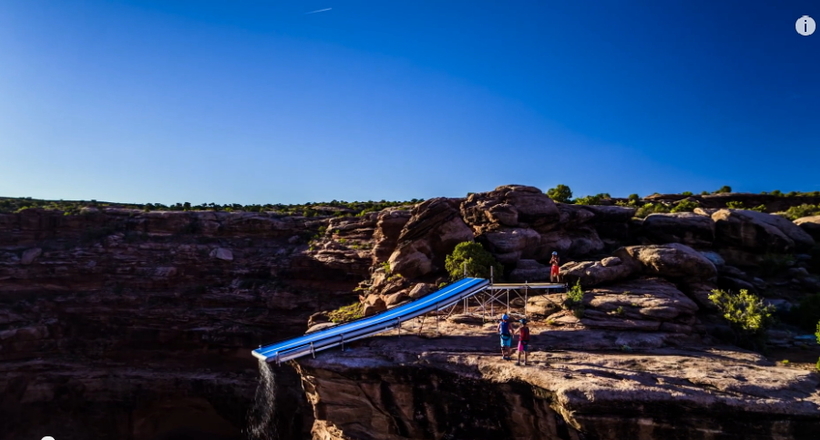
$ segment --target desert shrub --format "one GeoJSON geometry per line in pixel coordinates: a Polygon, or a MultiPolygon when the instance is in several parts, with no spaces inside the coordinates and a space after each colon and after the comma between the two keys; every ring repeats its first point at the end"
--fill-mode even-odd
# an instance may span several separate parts
{"type": "Polygon", "coordinates": [[[595,195],[582,197],[575,200],[574,204],[585,205],[599,205],[603,199],[611,199],[610,194],[606,193],[600,193],[595,195]]]}
{"type": "Polygon", "coordinates": [[[570,310],[578,318],[582,317],[585,309],[583,303],[584,291],[580,284],[580,280],[577,280],[567,293],[566,298],[563,305],[565,309],[570,310]]]}
{"type": "Polygon", "coordinates": [[[618,206],[627,207],[631,207],[636,208],[640,207],[640,202],[636,200],[630,199],[629,199],[625,201],[621,200],[616,201],[615,204],[618,206]]]}
{"type": "Polygon", "coordinates": [[[750,210],[760,212],[766,212],[767,210],[766,205],[762,204],[751,208],[750,209],[750,210]]]}
{"type": "Polygon", "coordinates": [[[787,209],[783,215],[789,219],[794,220],[798,218],[816,215],[820,215],[820,205],[802,204],[797,206],[793,206],[787,209]]]}
{"type": "Polygon", "coordinates": [[[473,277],[486,278],[490,278],[490,267],[493,267],[494,272],[497,276],[503,273],[503,267],[496,260],[491,253],[486,250],[480,243],[472,242],[462,242],[457,245],[451,254],[447,255],[445,261],[445,268],[453,281],[463,278],[466,264],[466,274],[473,277]]]}
{"type": "Polygon", "coordinates": [[[734,333],[735,343],[743,347],[761,350],[765,348],[767,327],[771,326],[774,307],[763,303],[762,299],[742,288],[737,295],[723,290],[713,290],[708,298],[717,306],[723,316],[729,323],[734,333]]]}
{"type": "Polygon", "coordinates": [[[546,195],[553,200],[557,202],[566,203],[570,203],[572,197],[572,193],[571,189],[567,185],[559,184],[555,187],[547,190],[546,195]]]}
{"type": "MultiPolygon", "coordinates": [[[[815,335],[817,339],[817,342],[820,343],[820,320],[817,324],[816,331],[815,335]]],[[[818,361],[816,365],[816,369],[820,372],[820,359],[818,359],[818,361]]]]}
{"type": "Polygon", "coordinates": [[[628,200],[632,201],[636,201],[636,202],[640,200],[640,196],[638,194],[634,193],[628,196],[628,200]]]}
{"type": "Polygon", "coordinates": [[[747,209],[742,201],[730,201],[726,203],[726,207],[732,209],[747,209]]]}
{"type": "Polygon", "coordinates": [[[732,188],[726,184],[719,189],[714,192],[714,194],[725,193],[730,193],[732,192],[732,188]]]}
{"type": "Polygon", "coordinates": [[[667,213],[671,211],[670,207],[661,203],[647,203],[641,207],[637,210],[635,216],[641,218],[643,218],[653,213],[667,213]]]}
{"type": "Polygon", "coordinates": [[[801,299],[800,303],[792,308],[786,315],[784,320],[800,328],[805,331],[812,331],[815,327],[816,323],[820,320],[820,292],[812,295],[808,295],[801,299]]]}
{"type": "Polygon", "coordinates": [[[695,208],[699,207],[699,203],[693,200],[685,199],[677,203],[670,211],[674,213],[679,212],[692,212],[695,208]]]}
{"type": "Polygon", "coordinates": [[[332,323],[343,323],[359,319],[363,317],[363,308],[361,303],[357,302],[344,306],[327,313],[332,323]]]}
{"type": "Polygon", "coordinates": [[[817,339],[817,341],[820,345],[820,322],[819,320],[816,327],[816,331],[815,335],[817,339]]]}

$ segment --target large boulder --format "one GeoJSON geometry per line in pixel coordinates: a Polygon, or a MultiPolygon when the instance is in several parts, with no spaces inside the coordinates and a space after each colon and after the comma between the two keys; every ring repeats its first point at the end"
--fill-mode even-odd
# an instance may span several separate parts
{"type": "Polygon", "coordinates": [[[754,211],[722,209],[715,212],[711,216],[716,226],[716,242],[723,245],[757,253],[791,253],[809,250],[814,246],[815,242],[811,235],[794,223],[783,217],[754,211]]]}
{"type": "Polygon", "coordinates": [[[651,243],[659,244],[672,243],[681,243],[695,247],[710,247],[715,239],[715,224],[711,217],[687,212],[679,213],[663,213],[651,214],[644,219],[641,230],[643,236],[647,238],[651,243]]]}
{"type": "Polygon", "coordinates": [[[513,264],[521,258],[530,258],[541,257],[544,252],[539,252],[541,243],[541,237],[539,233],[531,229],[525,228],[507,228],[486,233],[477,238],[479,241],[486,245],[487,249],[496,256],[499,262],[506,264],[513,264]]]}
{"type": "Polygon", "coordinates": [[[510,272],[509,279],[513,282],[532,282],[550,280],[550,267],[539,263],[537,261],[529,259],[522,259],[517,262],[516,268],[510,272]]]}
{"type": "Polygon", "coordinates": [[[635,216],[637,208],[612,205],[589,205],[584,207],[595,214],[595,222],[606,222],[625,223],[635,216]]]}
{"type": "Polygon", "coordinates": [[[595,217],[595,213],[585,205],[579,205],[559,203],[556,205],[560,214],[559,221],[560,225],[564,228],[572,228],[587,224],[595,217]]]}
{"type": "MultiPolygon", "coordinates": [[[[571,245],[567,253],[568,256],[579,257],[589,256],[601,253],[604,249],[605,245],[594,228],[590,227],[581,227],[567,232],[571,241],[571,245]]],[[[551,249],[543,249],[547,252],[551,249]]]]}
{"type": "Polygon", "coordinates": [[[717,306],[708,298],[712,291],[719,288],[714,282],[692,280],[680,283],[679,286],[683,292],[687,294],[687,296],[695,301],[702,309],[714,312],[718,311],[717,306]]]}
{"type": "Polygon", "coordinates": [[[794,221],[794,223],[803,229],[807,233],[812,236],[815,241],[820,241],[820,215],[815,215],[817,216],[812,216],[799,218],[794,221]]]}
{"type": "Polygon", "coordinates": [[[554,202],[539,189],[534,187],[518,185],[506,185],[489,192],[472,194],[460,205],[461,213],[466,222],[472,226],[478,234],[502,227],[513,227],[525,225],[534,226],[554,223],[558,221],[559,213],[554,202]]]}
{"type": "Polygon", "coordinates": [[[656,275],[668,278],[707,279],[714,278],[718,274],[715,265],[702,254],[688,246],[678,243],[672,243],[663,245],[653,245],[631,246],[618,249],[614,254],[623,260],[632,259],[640,264],[642,272],[648,275],[656,275]]]}
{"type": "Polygon", "coordinates": [[[541,255],[537,255],[535,259],[544,259],[553,251],[557,251],[561,255],[567,255],[573,244],[573,239],[568,236],[567,233],[561,230],[556,230],[541,235],[541,249],[545,252],[541,255]]]}
{"type": "Polygon", "coordinates": [[[640,270],[640,265],[630,258],[623,260],[617,257],[609,257],[599,261],[588,261],[570,262],[562,265],[560,269],[561,279],[570,284],[574,284],[577,280],[584,286],[594,286],[602,284],[609,283],[627,278],[639,272],[640,270]]]}
{"type": "Polygon", "coordinates": [[[699,310],[697,304],[680,291],[673,283],[660,278],[643,278],[611,286],[589,290],[585,296],[586,309],[582,323],[587,327],[612,329],[681,332],[687,333],[692,331],[692,326],[695,322],[694,314],[699,310]]]}
{"type": "Polygon", "coordinates": [[[398,239],[397,247],[388,260],[394,273],[398,273],[408,278],[423,276],[439,270],[443,268],[446,255],[452,252],[456,245],[462,242],[473,240],[473,233],[471,228],[462,220],[458,209],[459,199],[435,198],[426,201],[418,205],[413,209],[411,217],[405,225],[398,239]]]}
{"type": "Polygon", "coordinates": [[[379,264],[388,260],[398,244],[398,240],[402,230],[410,219],[411,215],[410,211],[393,208],[388,208],[378,213],[376,228],[373,235],[374,246],[373,251],[373,264],[379,264]]]}

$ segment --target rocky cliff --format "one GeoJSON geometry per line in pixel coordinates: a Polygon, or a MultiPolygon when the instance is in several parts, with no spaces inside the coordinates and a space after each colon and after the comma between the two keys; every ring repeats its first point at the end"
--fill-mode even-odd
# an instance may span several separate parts
{"type": "MultiPolygon", "coordinates": [[[[303,333],[308,316],[317,309],[332,308],[353,300],[352,290],[367,274],[350,259],[330,258],[326,252],[310,252],[308,241],[328,221],[260,214],[200,212],[147,212],[111,209],[105,211],[87,210],[76,216],[54,211],[32,210],[0,215],[0,371],[0,415],[0,437],[7,439],[40,438],[47,434],[63,439],[160,439],[195,431],[220,438],[242,438],[257,381],[256,363],[249,355],[250,348],[303,333]]],[[[284,419],[304,410],[297,405],[285,405],[284,419]]],[[[301,420],[289,429],[302,432],[301,420]]]]}
{"type": "Polygon", "coordinates": [[[691,346],[662,348],[665,334],[645,339],[627,332],[533,330],[535,350],[527,366],[516,366],[496,355],[493,324],[477,328],[447,325],[446,335],[438,338],[407,336],[378,337],[345,352],[328,353],[314,359],[299,360],[298,367],[305,391],[315,411],[313,438],[325,440],[434,438],[439,439],[487,439],[494,438],[564,440],[591,439],[761,439],[812,439],[820,430],[818,374],[776,365],[758,355],[725,347],[691,346]],[[627,352],[611,350],[617,340],[645,348],[627,352]]]}
{"type": "MultiPolygon", "coordinates": [[[[309,316],[360,300],[369,314],[427,294],[445,280],[444,259],[460,241],[478,241],[504,265],[503,278],[516,281],[540,281],[549,277],[545,260],[553,250],[561,253],[563,279],[580,282],[586,289],[581,312],[562,309],[563,295],[531,297],[526,309],[539,333],[534,365],[521,370],[495,359],[491,328],[450,324],[448,336],[378,338],[344,353],[332,352],[293,364],[296,370],[278,366],[275,420],[281,438],[368,438],[486,438],[511,433],[518,438],[733,438],[748,429],[764,438],[797,439],[817,430],[817,375],[800,368],[777,366],[756,354],[718,346],[727,328],[706,297],[712,288],[749,289],[782,306],[796,304],[804,295],[819,291],[816,217],[792,222],[776,216],[744,210],[704,208],[691,213],[655,214],[636,220],[634,207],[556,204],[536,188],[512,185],[462,198],[434,198],[409,209],[391,208],[355,217],[306,217],[244,212],[146,212],[122,209],[85,209],[78,215],[35,209],[0,215],[0,413],[2,438],[115,439],[246,438],[249,422],[261,417],[252,407],[258,376],[251,348],[304,333],[309,316]]],[[[770,338],[779,347],[802,345],[788,329],[778,329],[770,338]]]]}

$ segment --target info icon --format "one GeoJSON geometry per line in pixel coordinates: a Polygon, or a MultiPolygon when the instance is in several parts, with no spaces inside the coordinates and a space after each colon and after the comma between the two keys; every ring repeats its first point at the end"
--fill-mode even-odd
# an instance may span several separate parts
{"type": "Polygon", "coordinates": [[[809,15],[804,15],[798,19],[795,24],[795,28],[798,33],[803,36],[809,36],[813,34],[816,29],[816,25],[815,21],[809,15]]]}

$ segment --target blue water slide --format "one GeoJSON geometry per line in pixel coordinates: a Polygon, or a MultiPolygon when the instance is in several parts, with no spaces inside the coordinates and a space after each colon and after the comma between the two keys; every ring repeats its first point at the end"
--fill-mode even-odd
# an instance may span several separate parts
{"type": "Polygon", "coordinates": [[[442,289],[417,300],[375,315],[344,324],[336,326],[254,350],[252,354],[256,357],[267,362],[282,362],[312,354],[318,351],[340,346],[345,343],[397,328],[403,322],[433,311],[440,310],[451,306],[481,291],[490,284],[488,280],[480,278],[465,278],[442,289]]]}

